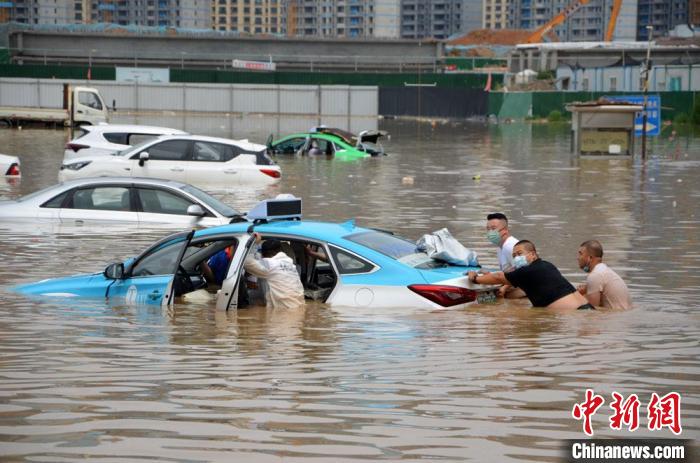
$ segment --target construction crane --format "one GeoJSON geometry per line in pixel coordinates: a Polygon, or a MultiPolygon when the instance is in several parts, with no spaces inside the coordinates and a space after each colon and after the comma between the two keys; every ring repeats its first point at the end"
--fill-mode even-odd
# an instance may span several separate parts
{"type": "MultiPolygon", "coordinates": [[[[566,19],[577,11],[583,6],[587,4],[591,0],[576,0],[566,7],[549,21],[534,31],[524,43],[541,43],[544,37],[554,33],[553,28],[563,23],[566,19]]],[[[612,40],[616,25],[616,22],[619,15],[623,0],[614,0],[608,25],[606,30],[605,39],[608,42],[612,40]]]]}
{"type": "Polygon", "coordinates": [[[612,41],[616,25],[616,22],[619,15],[623,0],[614,0],[609,21],[604,40],[608,42],[612,41]]]}
{"type": "Polygon", "coordinates": [[[553,28],[561,24],[571,15],[583,6],[587,4],[591,0],[576,0],[566,7],[549,21],[534,31],[524,43],[541,43],[544,36],[550,33],[553,28]]]}

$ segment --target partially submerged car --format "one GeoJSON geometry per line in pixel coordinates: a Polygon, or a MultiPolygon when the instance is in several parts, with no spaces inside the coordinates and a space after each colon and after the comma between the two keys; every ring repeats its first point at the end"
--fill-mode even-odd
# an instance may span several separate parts
{"type": "Polygon", "coordinates": [[[138,125],[118,124],[100,124],[82,126],[77,129],[78,135],[65,145],[64,160],[68,160],[84,156],[101,155],[106,155],[121,151],[149,140],[165,135],[184,135],[188,133],[181,130],[163,127],[138,125]]]}
{"type": "Polygon", "coordinates": [[[226,224],[241,217],[241,213],[193,186],[169,180],[114,177],[102,177],[69,181],[41,190],[11,201],[0,201],[0,218],[4,223],[28,221],[35,223],[44,221],[68,224],[112,223],[135,223],[141,225],[171,225],[179,227],[202,227],[226,224]]]}
{"type": "Polygon", "coordinates": [[[378,139],[389,136],[387,131],[368,130],[356,135],[340,129],[320,126],[312,128],[308,133],[298,133],[289,135],[273,142],[271,135],[268,139],[268,151],[272,154],[291,155],[322,155],[349,158],[363,158],[373,156],[385,155],[384,149],[378,139]]]}
{"type": "Polygon", "coordinates": [[[189,135],[171,135],[146,141],[129,149],[108,156],[97,155],[75,158],[62,163],[59,174],[59,181],[98,176],[127,176],[169,179],[189,184],[210,186],[214,184],[224,186],[263,185],[278,182],[281,176],[280,167],[267,155],[265,146],[241,140],[189,135]]]}
{"type": "Polygon", "coordinates": [[[20,161],[18,157],[0,154],[0,175],[8,177],[17,177],[21,176],[20,161]]]}
{"type": "Polygon", "coordinates": [[[301,221],[301,199],[271,199],[262,202],[247,214],[247,221],[196,231],[174,234],[155,243],[137,257],[109,265],[103,272],[48,280],[16,287],[16,291],[29,295],[105,298],[141,304],[171,304],[176,298],[208,286],[203,274],[202,263],[226,248],[234,248],[225,279],[219,292],[209,288],[215,296],[217,310],[238,309],[240,291],[246,291],[243,264],[249,253],[254,252],[252,231],[260,233],[264,239],[275,238],[282,242],[283,249],[297,265],[307,297],[335,306],[386,308],[462,308],[484,295],[492,299],[495,288],[469,283],[464,273],[476,267],[451,266],[431,259],[424,253],[417,251],[415,243],[386,232],[357,226],[351,221],[343,224],[301,221]]]}

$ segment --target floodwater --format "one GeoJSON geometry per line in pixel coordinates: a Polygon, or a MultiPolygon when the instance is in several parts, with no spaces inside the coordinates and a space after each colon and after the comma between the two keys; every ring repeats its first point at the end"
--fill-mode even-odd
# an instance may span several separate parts
{"type": "MultiPolygon", "coordinates": [[[[164,234],[162,230],[52,228],[0,226],[0,451],[2,461],[147,461],[354,462],[367,461],[496,462],[561,462],[563,440],[586,437],[570,411],[590,387],[606,401],[592,420],[595,438],[674,438],[669,429],[647,430],[646,408],[651,394],[680,393],[682,436],[695,443],[700,431],[700,138],[688,133],[653,141],[649,159],[579,159],[569,153],[568,127],[543,125],[425,124],[382,120],[379,127],[392,132],[385,158],[346,162],[318,159],[279,159],[285,176],[279,185],[256,191],[219,191],[214,194],[243,211],[259,200],[284,191],[303,197],[305,217],[333,221],[355,218],[360,225],[390,229],[413,239],[446,226],[463,244],[478,251],[483,266],[496,265],[494,248],[488,245],[484,231],[486,213],[499,210],[509,214],[513,235],[535,241],[542,258],[553,261],[574,284],[585,279],[576,264],[577,245],[593,237],[604,243],[606,262],[623,276],[633,292],[633,311],[562,314],[528,308],[526,303],[501,303],[447,311],[344,309],[309,304],[302,312],[277,312],[256,308],[221,314],[206,305],[178,305],[167,310],[65,300],[29,300],[6,290],[12,284],[102,269],[109,262],[133,255],[164,234]],[[611,392],[640,396],[640,428],[633,432],[609,428],[611,392]]],[[[0,198],[11,198],[54,183],[67,135],[60,130],[0,131],[0,152],[22,156],[22,181],[0,183],[0,198]]],[[[232,134],[264,142],[275,122],[232,134]]],[[[184,128],[182,118],[159,123],[184,128]]],[[[221,135],[214,122],[210,134],[221,135]]]]}

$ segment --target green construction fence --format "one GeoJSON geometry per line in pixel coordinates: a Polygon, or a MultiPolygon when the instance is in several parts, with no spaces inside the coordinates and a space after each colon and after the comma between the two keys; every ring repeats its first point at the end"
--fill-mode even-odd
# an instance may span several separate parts
{"type": "MultiPolygon", "coordinates": [[[[566,109],[566,105],[575,102],[595,101],[604,96],[640,95],[639,92],[514,92],[507,93],[498,92],[492,92],[489,96],[489,114],[493,114],[501,118],[521,119],[531,116],[535,118],[545,118],[553,111],[559,111],[566,117],[570,116],[566,109]]],[[[663,120],[672,120],[681,113],[691,115],[695,109],[696,93],[700,100],[700,92],[686,91],[653,92],[653,95],[660,95],[662,110],[661,116],[663,120]]]]}

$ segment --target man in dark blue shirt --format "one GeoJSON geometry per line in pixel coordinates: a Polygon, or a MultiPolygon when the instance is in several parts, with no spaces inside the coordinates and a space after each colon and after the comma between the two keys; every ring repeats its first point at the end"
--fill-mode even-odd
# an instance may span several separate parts
{"type": "Polygon", "coordinates": [[[213,255],[207,262],[202,262],[202,272],[208,283],[220,286],[226,278],[229,266],[233,256],[233,246],[229,246],[213,255]]]}

